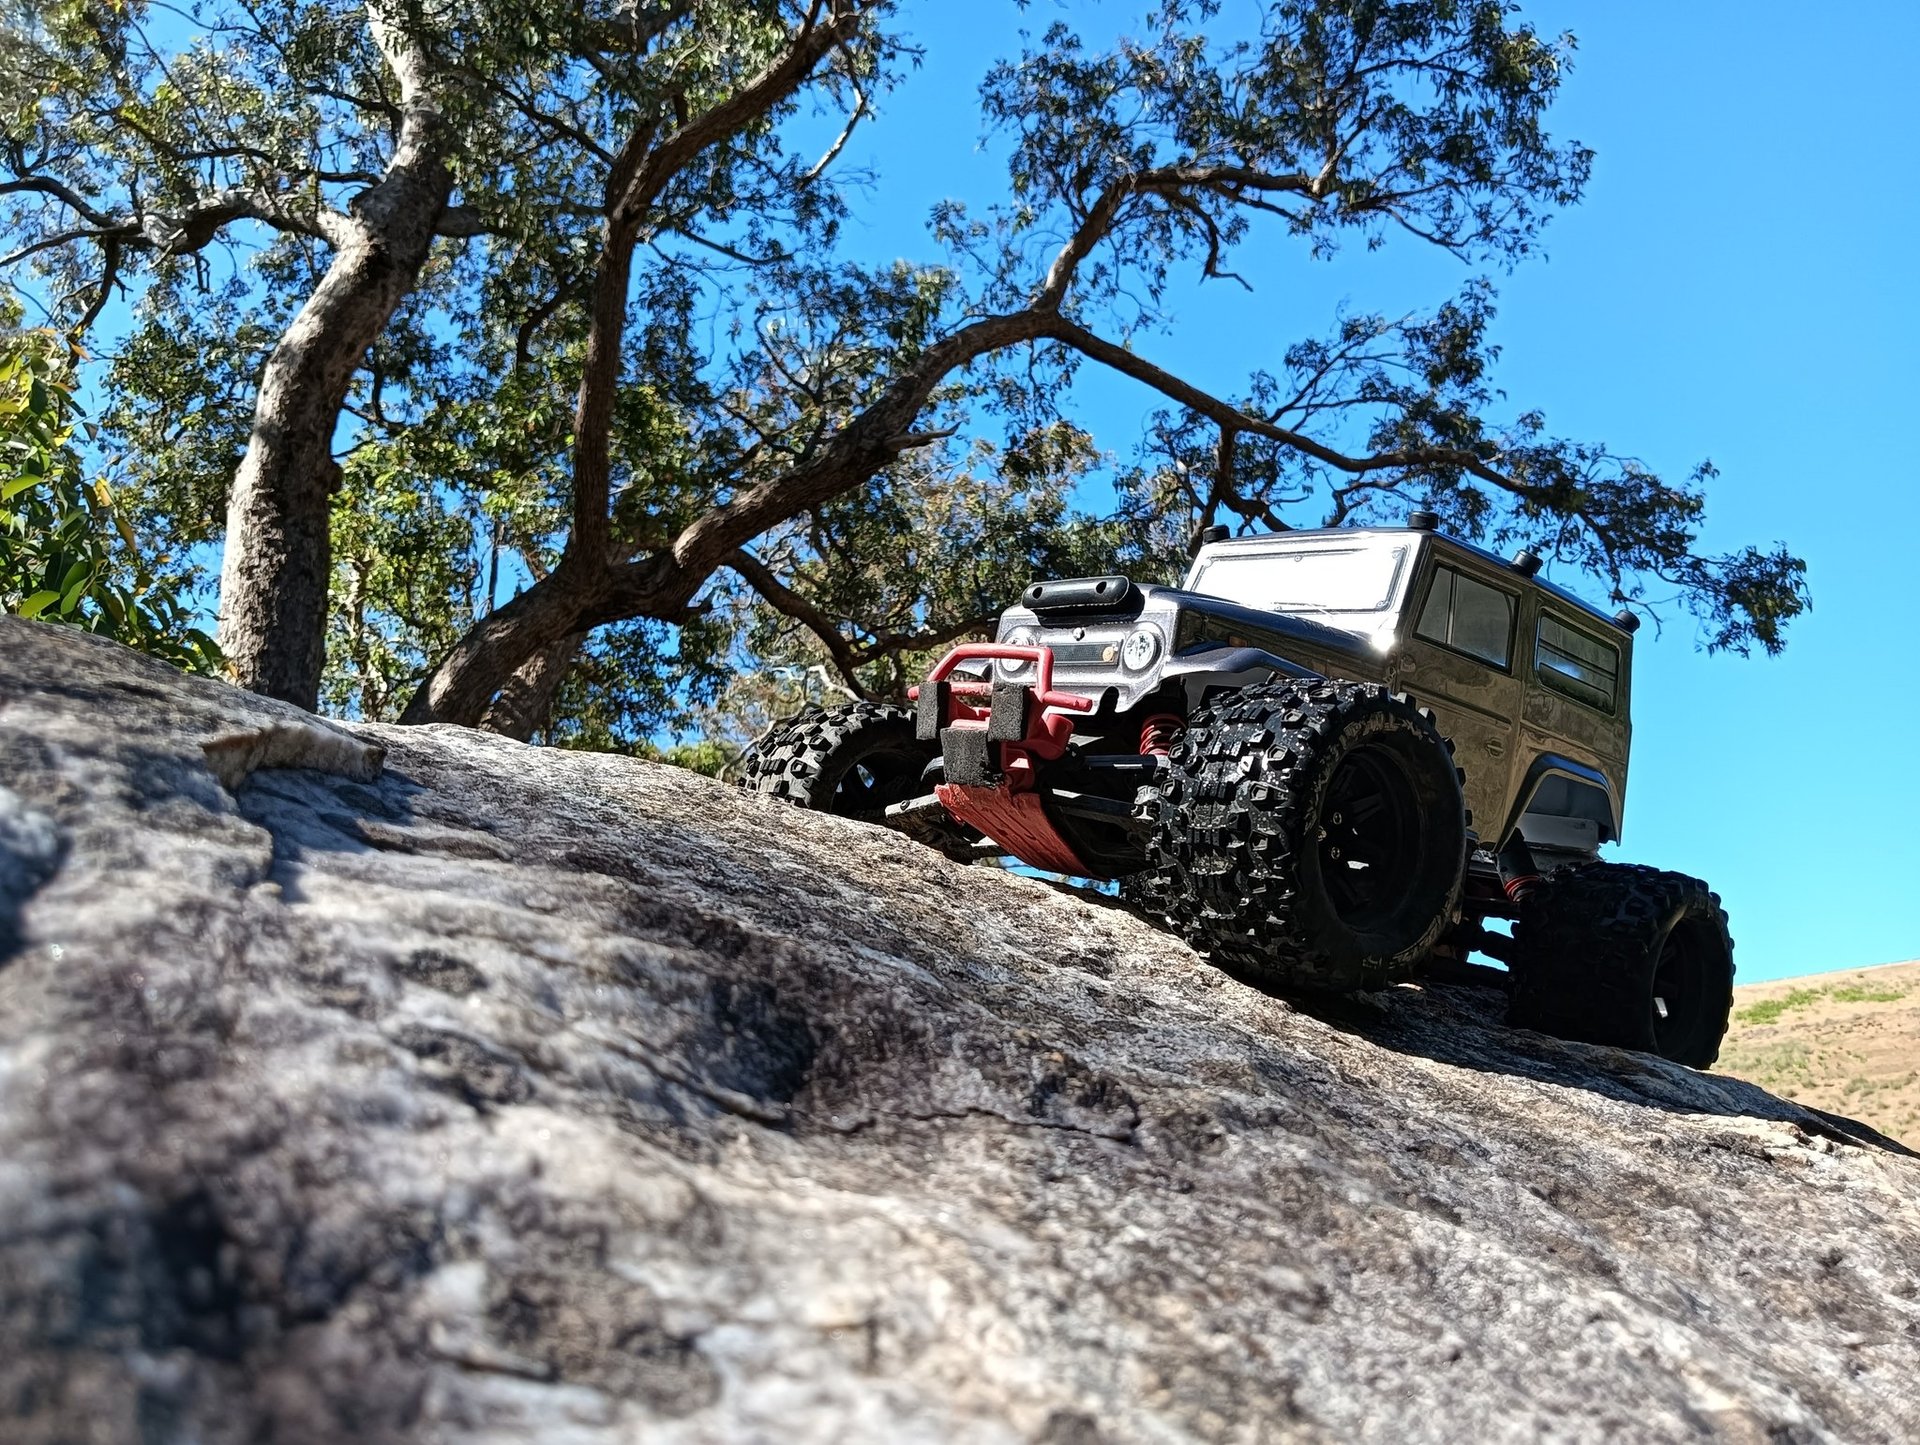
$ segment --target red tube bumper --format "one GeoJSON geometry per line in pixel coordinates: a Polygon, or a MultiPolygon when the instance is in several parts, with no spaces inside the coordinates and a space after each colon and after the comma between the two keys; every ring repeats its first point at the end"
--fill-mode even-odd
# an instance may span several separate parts
{"type": "MultiPolygon", "coordinates": [[[[1047,813],[1038,784],[1039,767],[1064,755],[1073,731],[1072,714],[1094,711],[1094,700],[1052,689],[1053,655],[1049,647],[975,643],[954,647],[930,673],[926,686],[935,688],[934,698],[921,701],[923,737],[929,713],[944,745],[947,731],[983,732],[998,751],[998,777],[993,781],[942,782],[935,793],[953,818],[976,828],[1029,866],[1058,873],[1086,874],[1087,866],[1047,813]],[[956,665],[969,659],[1026,661],[1035,664],[1035,680],[1031,685],[948,679],[956,665]],[[1004,711],[1009,688],[1026,694],[1017,714],[1024,720],[1019,737],[1006,736],[1005,715],[998,729],[993,726],[996,689],[1004,711]]],[[[915,688],[910,695],[922,699],[923,689],[915,688]]]]}

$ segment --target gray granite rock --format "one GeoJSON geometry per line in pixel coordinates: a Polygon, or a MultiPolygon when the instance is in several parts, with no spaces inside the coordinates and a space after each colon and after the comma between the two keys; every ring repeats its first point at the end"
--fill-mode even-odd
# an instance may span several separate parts
{"type": "Polygon", "coordinates": [[[1496,990],[1408,986],[1310,1013],[1227,980],[1123,908],[988,868],[961,868],[884,832],[807,814],[660,765],[530,748],[458,729],[335,728],[62,629],[0,618],[0,1440],[43,1441],[1035,1442],[1604,1440],[1913,1441],[1920,1433],[1920,1160],[1876,1134],[1722,1077],[1499,1028],[1496,990]]]}

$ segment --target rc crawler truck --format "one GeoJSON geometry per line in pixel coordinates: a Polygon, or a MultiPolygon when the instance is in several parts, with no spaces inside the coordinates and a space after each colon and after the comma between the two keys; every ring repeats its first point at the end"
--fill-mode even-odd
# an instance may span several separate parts
{"type": "Polygon", "coordinates": [[[746,785],[804,806],[884,824],[956,858],[1006,854],[1040,871],[1120,882],[1121,891],[1226,970],[1276,992],[1377,990],[1478,950],[1509,965],[1511,1023],[1569,1038],[1642,1050],[1699,1068],[1714,1061],[1728,1022],[1734,962],[1725,913],[1706,884],[1680,874],[1597,859],[1601,845],[1619,838],[1627,775],[1633,614],[1606,616],[1537,576],[1540,560],[1524,550],[1509,561],[1438,532],[1431,513],[1415,513],[1406,528],[1296,531],[1232,539],[1211,528],[1181,588],[1139,584],[1120,576],[1034,582],[1000,620],[996,641],[953,647],[906,706],[866,702],[807,710],[772,727],[747,759],[746,785]]]}

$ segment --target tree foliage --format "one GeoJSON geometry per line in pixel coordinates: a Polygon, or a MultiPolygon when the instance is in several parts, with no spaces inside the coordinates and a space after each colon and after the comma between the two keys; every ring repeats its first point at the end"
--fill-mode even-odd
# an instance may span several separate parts
{"type": "Polygon", "coordinates": [[[1702,549],[1707,464],[1677,480],[1601,442],[1563,436],[1496,386],[1495,287],[1483,278],[1423,316],[1341,315],[1320,335],[1245,352],[1243,384],[1216,394],[1154,362],[1178,283],[1237,286],[1245,248],[1295,246],[1304,262],[1350,246],[1430,245],[1494,272],[1530,257],[1551,214],[1580,200],[1594,157],[1547,124],[1574,50],[1500,0],[1265,0],[1245,25],[1210,0],[1158,0],[1113,37],[1064,19],[1020,41],[981,86],[981,117],[1008,166],[1003,191],[938,206],[922,257],[863,257],[845,219],[884,198],[842,175],[848,142],[920,61],[901,38],[915,8],[872,0],[646,0],[635,4],[209,5],[195,27],[137,3],[16,11],[0,56],[0,100],[8,109],[0,225],[61,325],[96,326],[115,287],[133,304],[104,372],[103,441],[127,455],[127,519],[145,552],[198,561],[219,539],[261,372],[338,259],[340,218],[368,205],[396,164],[407,73],[434,98],[452,181],[433,250],[351,373],[333,442],[323,700],[358,716],[471,722],[576,745],[639,747],[678,727],[730,738],[797,687],[897,696],[939,646],[984,627],[1033,574],[1178,571],[1194,530],[1396,521],[1417,504],[1489,546],[1527,545],[1632,606],[1691,610],[1707,647],[1777,651],[1806,600],[1803,565],[1784,548],[1702,549]],[[1149,413],[1140,436],[1092,436],[1071,419],[1090,368],[1131,380],[1149,413]]]}
{"type": "Polygon", "coordinates": [[[104,478],[86,479],[75,433],[84,425],[73,396],[72,357],[63,339],[49,330],[21,330],[19,303],[0,297],[0,611],[67,624],[115,638],[191,671],[214,672],[221,660],[212,640],[193,625],[177,577],[155,576],[170,559],[143,556],[104,478]]]}

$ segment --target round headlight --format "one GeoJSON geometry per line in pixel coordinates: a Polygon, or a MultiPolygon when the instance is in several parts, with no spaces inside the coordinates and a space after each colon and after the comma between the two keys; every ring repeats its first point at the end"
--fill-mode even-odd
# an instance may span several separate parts
{"type": "Polygon", "coordinates": [[[1123,644],[1121,658],[1124,667],[1131,672],[1140,672],[1150,668],[1159,657],[1161,646],[1161,639],[1158,630],[1148,626],[1139,626],[1130,633],[1123,644]]]}
{"type": "MultiPolygon", "coordinates": [[[[1040,639],[1039,628],[1023,624],[1012,629],[1000,641],[1006,645],[1028,647],[1038,646],[1040,639]]],[[[1032,661],[1025,659],[1001,659],[998,664],[1002,676],[1008,679],[1017,679],[1029,673],[1035,667],[1032,661]]]]}

